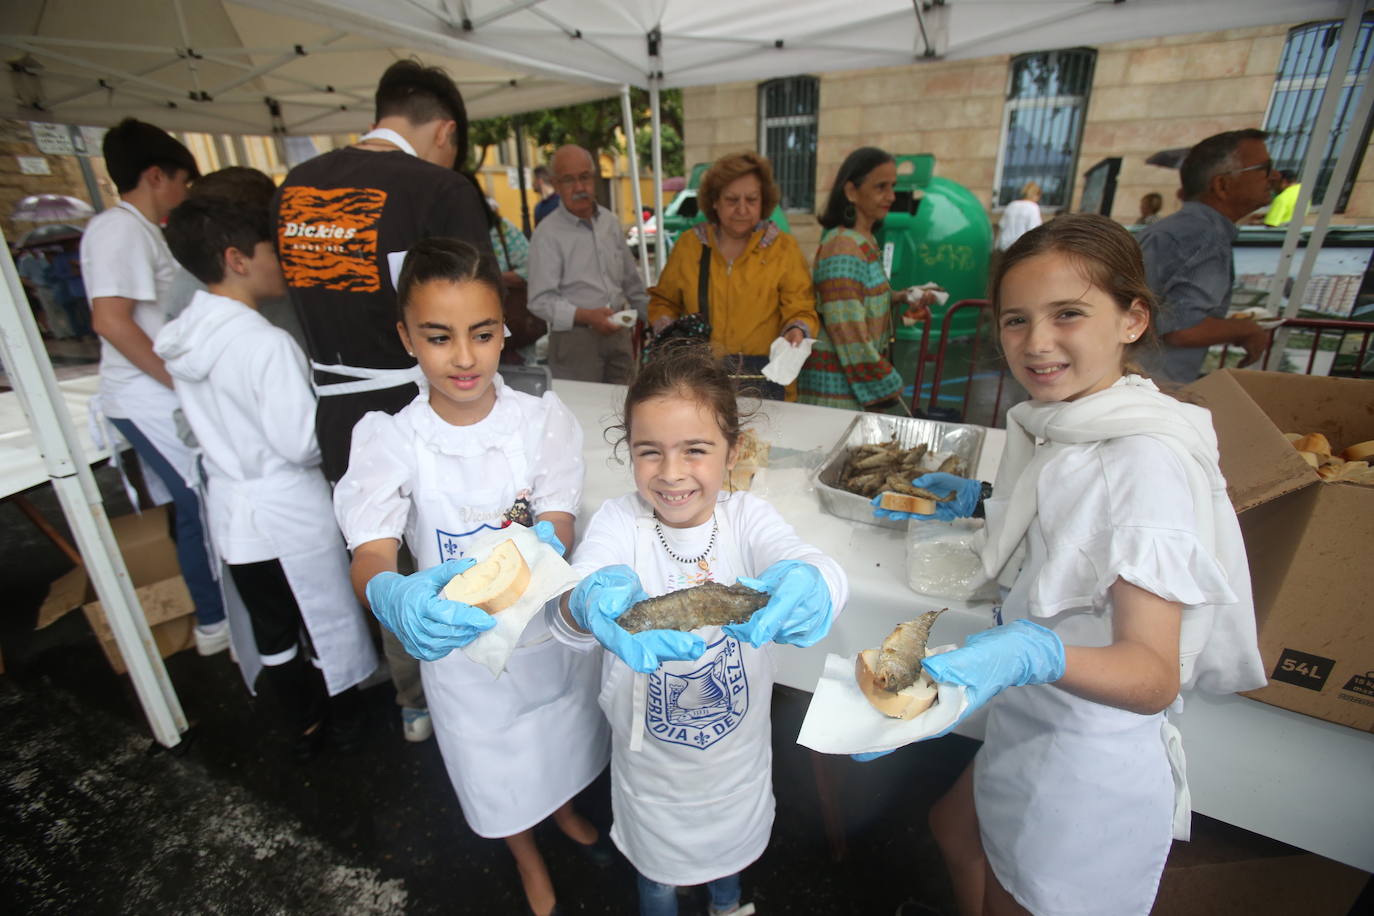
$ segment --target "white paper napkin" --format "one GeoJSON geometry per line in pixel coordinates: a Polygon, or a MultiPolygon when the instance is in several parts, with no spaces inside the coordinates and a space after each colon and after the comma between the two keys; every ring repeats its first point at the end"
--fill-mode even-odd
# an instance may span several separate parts
{"type": "Polygon", "coordinates": [[[466,554],[479,561],[485,560],[498,543],[511,539],[524,558],[531,571],[530,582],[521,598],[513,605],[492,616],[497,625],[483,633],[461,650],[471,659],[487,668],[498,678],[529,621],[542,610],[547,602],[574,587],[581,580],[565,560],[549,546],[541,542],[531,529],[516,523],[505,528],[487,532],[475,538],[466,554]]]}
{"type": "Polygon", "coordinates": [[[814,338],[805,338],[795,347],[783,337],[778,337],[771,344],[769,354],[770,361],[761,370],[763,376],[776,384],[784,386],[791,384],[799,374],[814,345],[814,338]]]}
{"type": "Polygon", "coordinates": [[[948,301],[949,293],[934,282],[929,282],[909,287],[906,292],[909,300],[919,302],[922,294],[928,291],[933,293],[936,305],[944,305],[948,301]]]}
{"type": "Polygon", "coordinates": [[[638,312],[634,309],[626,309],[614,313],[610,316],[612,320],[624,327],[629,328],[634,326],[638,320],[639,316],[638,312]]]}
{"type": "MultiPolygon", "coordinates": [[[[938,683],[938,701],[918,717],[907,720],[891,718],[876,710],[864,696],[855,679],[855,658],[828,654],[822,675],[817,684],[797,741],[801,745],[822,753],[837,754],[853,754],[892,750],[938,734],[956,722],[968,705],[965,687],[938,683]]],[[[949,645],[931,651],[933,655],[952,650],[955,646],[949,645]]]]}

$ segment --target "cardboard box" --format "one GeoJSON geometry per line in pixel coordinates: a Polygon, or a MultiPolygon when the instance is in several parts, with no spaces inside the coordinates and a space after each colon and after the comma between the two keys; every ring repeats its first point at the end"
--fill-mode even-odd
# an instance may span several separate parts
{"type": "MultiPolygon", "coordinates": [[[[112,519],[110,523],[159,651],[164,658],[194,645],[194,605],[181,575],[173,541],[169,534],[167,512],[159,507],[137,515],[128,515],[112,519]]],[[[77,566],[52,584],[40,611],[37,625],[40,629],[52,623],[80,605],[116,674],[126,673],[127,668],[116,644],[103,608],[90,583],[84,566],[77,566]]]]}
{"type": "Polygon", "coordinates": [[[1374,616],[1369,609],[1374,590],[1374,487],[1346,482],[1325,482],[1298,454],[1283,434],[1321,432],[1336,450],[1374,437],[1374,381],[1237,370],[1216,371],[1184,389],[1184,398],[1210,408],[1219,441],[1221,467],[1241,523],[1251,571],[1261,649],[1270,685],[1247,694],[1256,700],[1365,731],[1374,731],[1374,616]]]}

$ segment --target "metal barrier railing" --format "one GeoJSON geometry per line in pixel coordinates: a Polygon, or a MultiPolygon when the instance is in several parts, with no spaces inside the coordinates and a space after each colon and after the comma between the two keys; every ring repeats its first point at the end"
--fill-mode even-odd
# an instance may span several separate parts
{"type": "MultiPolygon", "coordinates": [[[[969,423],[969,408],[979,367],[978,356],[984,337],[985,319],[991,318],[991,305],[988,300],[970,299],[952,304],[942,318],[939,343],[933,356],[929,352],[928,343],[931,322],[928,318],[922,325],[922,339],[913,376],[914,387],[910,405],[913,415],[939,416],[951,412],[940,404],[941,389],[949,382],[944,376],[950,363],[948,349],[954,317],[960,310],[977,309],[979,313],[974,336],[959,339],[971,341],[967,370],[963,377],[964,391],[958,419],[969,423]],[[927,362],[934,362],[929,395],[923,399],[923,386],[927,362]]],[[[1296,318],[1287,320],[1280,326],[1270,330],[1269,343],[1258,364],[1250,368],[1277,370],[1282,366],[1281,356],[1276,362],[1273,344],[1276,332],[1281,328],[1291,332],[1311,332],[1312,340],[1301,374],[1313,374],[1324,335],[1340,334],[1331,366],[1321,368],[1327,374],[1332,370],[1356,378],[1374,376],[1374,369],[1368,368],[1374,360],[1370,341],[1374,334],[1374,323],[1331,319],[1296,318]],[[1361,335],[1352,355],[1345,347],[1346,335],[1361,335]],[[1342,359],[1353,355],[1353,360],[1342,359]]],[[[1006,392],[1007,368],[999,354],[997,358],[997,379],[988,426],[1001,426],[1002,402],[1006,392]]],[[[1221,365],[1225,367],[1232,347],[1226,346],[1221,351],[1221,365]]]]}
{"type": "MultiPolygon", "coordinates": [[[[940,405],[941,388],[946,384],[945,373],[949,364],[949,345],[953,338],[952,330],[955,317],[959,312],[970,309],[979,311],[973,335],[958,339],[969,341],[968,367],[964,379],[964,394],[959,411],[960,420],[966,422],[979,365],[979,353],[984,341],[984,330],[991,313],[991,302],[983,299],[966,299],[952,304],[946,311],[941,321],[939,343],[932,359],[928,349],[930,318],[923,323],[923,330],[917,365],[913,373],[913,389],[911,408],[913,415],[938,415],[948,410],[940,405]],[[934,361],[929,398],[922,405],[922,399],[926,363],[934,361]]],[[[1005,364],[998,355],[997,381],[988,426],[998,426],[1001,418],[1001,404],[1005,393],[1006,371],[1005,364]]]]}
{"type": "MultiPolygon", "coordinates": [[[[1374,323],[1346,320],[1303,318],[1286,319],[1282,324],[1269,331],[1269,343],[1257,364],[1249,368],[1277,370],[1283,363],[1273,364],[1275,335],[1280,331],[1312,331],[1312,342],[1301,374],[1313,374],[1322,340],[1323,334],[1340,334],[1330,369],[1346,370],[1345,365],[1338,365],[1346,334],[1360,334],[1361,340],[1349,370],[1353,378],[1364,378],[1365,367],[1370,355],[1370,341],[1374,331],[1374,323]]],[[[1225,367],[1232,347],[1225,345],[1221,353],[1221,365],[1225,367]]]]}

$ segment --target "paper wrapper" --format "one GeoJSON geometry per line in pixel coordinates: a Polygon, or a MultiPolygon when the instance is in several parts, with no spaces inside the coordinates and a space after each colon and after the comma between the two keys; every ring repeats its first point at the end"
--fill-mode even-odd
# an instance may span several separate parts
{"type": "Polygon", "coordinates": [[[761,373],[764,377],[778,385],[785,386],[790,384],[797,378],[815,343],[814,339],[805,338],[795,347],[783,337],[778,337],[771,344],[769,354],[769,362],[762,368],[761,373]]]}
{"type": "Polygon", "coordinates": [[[517,602],[493,616],[497,625],[483,633],[462,649],[468,658],[488,668],[498,678],[530,620],[542,611],[548,601],[561,595],[576,585],[581,579],[565,560],[549,546],[541,542],[531,529],[517,524],[475,537],[466,555],[480,561],[484,560],[500,542],[512,540],[530,569],[531,577],[525,592],[517,602]]]}
{"type": "MultiPolygon", "coordinates": [[[[966,687],[938,683],[938,700],[920,716],[907,720],[891,718],[876,710],[864,696],[855,679],[855,656],[843,657],[828,653],[822,675],[816,687],[797,741],[801,745],[822,753],[837,754],[854,754],[893,750],[915,742],[936,736],[950,728],[967,709],[966,687]]],[[[951,645],[932,650],[932,655],[956,648],[951,645]]]]}

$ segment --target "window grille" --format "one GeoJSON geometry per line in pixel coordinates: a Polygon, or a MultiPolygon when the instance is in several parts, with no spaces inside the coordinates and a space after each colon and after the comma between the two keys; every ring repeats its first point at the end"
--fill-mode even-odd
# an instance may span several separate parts
{"type": "MultiPolygon", "coordinates": [[[[1298,175],[1310,146],[1312,130],[1337,50],[1341,21],[1304,24],[1290,30],[1282,54],[1264,125],[1270,135],[1266,144],[1276,167],[1298,175]]],[[[1313,191],[1312,204],[1317,205],[1322,202],[1335,167],[1337,146],[1349,131],[1357,111],[1358,85],[1369,69],[1374,52],[1371,41],[1374,30],[1374,19],[1366,18],[1362,23],[1350,66],[1343,80],[1330,138],[1324,151],[1313,191]]],[[[1353,166],[1337,200],[1336,212],[1344,212],[1369,138],[1367,134],[1360,138],[1353,166]]]]}
{"type": "Polygon", "coordinates": [[[775,177],[781,191],[781,206],[788,210],[812,210],[814,203],[817,139],[817,115],[819,95],[819,79],[807,76],[799,76],[765,82],[759,86],[759,147],[771,162],[775,177]]]}
{"type": "Polygon", "coordinates": [[[998,167],[996,206],[1003,206],[1019,198],[1022,187],[1031,180],[1042,188],[1041,206],[1052,209],[1069,206],[1074,184],[1075,168],[1097,52],[1091,49],[1073,49],[1019,55],[1011,61],[998,167]]]}

